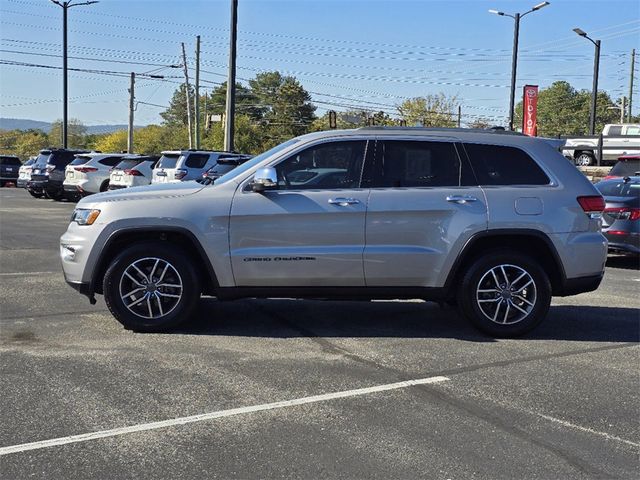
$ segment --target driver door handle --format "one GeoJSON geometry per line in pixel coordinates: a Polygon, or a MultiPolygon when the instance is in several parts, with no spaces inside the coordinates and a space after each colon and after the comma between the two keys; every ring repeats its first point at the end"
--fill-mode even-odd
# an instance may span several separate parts
{"type": "Polygon", "coordinates": [[[338,197],[336,198],[330,198],[328,201],[329,204],[342,206],[346,206],[351,205],[358,204],[361,202],[357,199],[353,198],[338,197]]]}
{"type": "Polygon", "coordinates": [[[479,201],[476,197],[469,195],[451,195],[446,197],[446,201],[454,203],[463,204],[479,201]]]}

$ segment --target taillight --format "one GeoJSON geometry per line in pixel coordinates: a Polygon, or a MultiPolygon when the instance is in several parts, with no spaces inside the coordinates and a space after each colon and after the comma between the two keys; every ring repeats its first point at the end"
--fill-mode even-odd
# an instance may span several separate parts
{"type": "Polygon", "coordinates": [[[82,173],[87,173],[94,172],[98,170],[98,168],[94,167],[74,167],[75,170],[82,173]]]}
{"type": "Polygon", "coordinates": [[[143,174],[139,171],[135,169],[125,169],[124,172],[126,175],[139,176],[143,176],[143,174]]]}
{"type": "Polygon", "coordinates": [[[175,171],[174,178],[177,179],[181,179],[185,177],[187,175],[188,171],[184,169],[178,169],[175,171]]]}
{"type": "Polygon", "coordinates": [[[603,197],[599,195],[592,196],[581,196],[576,198],[578,202],[586,214],[593,218],[597,217],[601,215],[605,208],[605,201],[603,197]]]}
{"type": "Polygon", "coordinates": [[[606,214],[614,218],[622,220],[640,220],[640,208],[631,208],[621,207],[619,208],[606,208],[604,211],[606,214]]]}

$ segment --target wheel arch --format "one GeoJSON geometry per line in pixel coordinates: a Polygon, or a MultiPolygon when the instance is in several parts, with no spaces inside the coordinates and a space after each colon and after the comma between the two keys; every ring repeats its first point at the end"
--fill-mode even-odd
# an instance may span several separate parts
{"type": "Polygon", "coordinates": [[[114,231],[107,240],[95,264],[91,277],[90,292],[103,294],[102,282],[110,261],[123,247],[146,241],[159,241],[166,242],[180,247],[192,262],[202,282],[202,293],[214,295],[219,285],[212,265],[203,247],[194,234],[184,227],[150,227],[125,228],[114,231]]]}
{"type": "Polygon", "coordinates": [[[559,255],[550,238],[541,231],[530,229],[503,229],[480,232],[470,238],[463,247],[454,264],[445,282],[445,289],[451,296],[454,286],[460,281],[466,270],[476,258],[488,250],[505,249],[513,250],[531,257],[539,263],[548,276],[552,287],[552,295],[558,295],[562,293],[566,280],[566,275],[559,255]]]}

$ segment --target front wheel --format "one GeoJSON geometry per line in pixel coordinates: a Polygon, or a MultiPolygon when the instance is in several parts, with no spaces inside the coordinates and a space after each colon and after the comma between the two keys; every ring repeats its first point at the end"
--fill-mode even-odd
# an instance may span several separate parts
{"type": "Polygon", "coordinates": [[[537,326],[547,314],[551,300],[551,286],[547,274],[533,259],[516,252],[504,252],[494,251],[479,257],[464,274],[458,294],[458,303],[464,315],[479,329],[494,337],[513,337],[525,334],[537,326]]]}
{"type": "Polygon", "coordinates": [[[111,262],[104,276],[103,289],[105,301],[113,316],[128,329],[143,332],[163,332],[176,326],[188,319],[196,306],[201,292],[199,279],[195,270],[188,260],[188,255],[177,246],[160,242],[136,244],[126,249],[111,262]]]}

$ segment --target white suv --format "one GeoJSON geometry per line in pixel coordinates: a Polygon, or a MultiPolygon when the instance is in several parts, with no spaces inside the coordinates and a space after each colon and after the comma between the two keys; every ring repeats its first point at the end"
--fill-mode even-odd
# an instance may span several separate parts
{"type": "Polygon", "coordinates": [[[163,151],[160,159],[153,170],[153,176],[152,183],[167,183],[200,179],[203,173],[216,165],[218,158],[223,157],[228,158],[236,155],[241,156],[243,155],[229,152],[194,150],[181,150],[177,151],[163,151]]]}
{"type": "Polygon", "coordinates": [[[126,156],[112,169],[109,184],[109,190],[147,185],[151,184],[153,169],[158,160],[158,156],[126,156]]]}
{"type": "Polygon", "coordinates": [[[100,192],[105,192],[108,188],[111,169],[123,159],[127,154],[109,153],[85,153],[76,155],[74,160],[66,166],[65,175],[63,186],[66,196],[70,198],[76,198],[100,192]]]}
{"type": "Polygon", "coordinates": [[[239,166],[208,186],[195,182],[160,185],[99,194],[80,201],[66,233],[61,237],[60,252],[66,281],[95,302],[94,294],[101,293],[114,317],[128,328],[140,331],[163,331],[188,319],[203,294],[226,300],[249,297],[374,299],[419,298],[457,304],[463,314],[480,329],[494,336],[517,336],[534,328],[546,315],[552,298],[596,290],[603,276],[608,244],[600,229],[605,200],[585,177],[544,140],[513,134],[460,129],[374,128],[319,132],[292,139],[239,166]]]}

